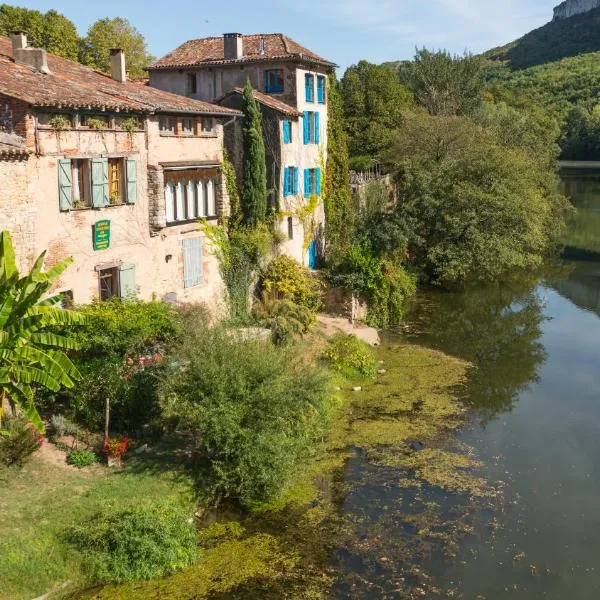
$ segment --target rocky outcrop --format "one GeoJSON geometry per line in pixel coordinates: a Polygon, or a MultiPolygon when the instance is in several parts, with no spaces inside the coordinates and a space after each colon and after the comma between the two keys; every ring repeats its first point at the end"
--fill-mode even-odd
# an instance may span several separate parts
{"type": "Polygon", "coordinates": [[[554,20],[561,20],[596,9],[600,7],[600,0],[566,0],[554,8],[554,20]]]}

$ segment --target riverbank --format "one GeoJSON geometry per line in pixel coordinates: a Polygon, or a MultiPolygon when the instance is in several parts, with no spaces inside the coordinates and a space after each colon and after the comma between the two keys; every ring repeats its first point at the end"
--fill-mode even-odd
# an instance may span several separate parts
{"type": "MultiPolygon", "coordinates": [[[[383,361],[377,378],[367,382],[341,381],[337,409],[329,434],[312,458],[299,470],[295,482],[277,503],[242,514],[206,511],[199,513],[199,553],[197,565],[163,580],[112,586],[81,592],[80,560],[59,541],[63,528],[97,510],[103,502],[132,503],[144,497],[189,496],[192,481],[184,469],[159,467],[159,460],[141,456],[133,459],[123,472],[65,471],[64,466],[50,465],[37,455],[22,476],[10,481],[0,492],[1,505],[12,507],[10,517],[3,525],[2,539],[18,540],[8,552],[12,559],[0,566],[5,598],[32,598],[67,579],[74,580],[71,589],[55,594],[55,598],[142,599],[208,598],[212,597],[279,598],[295,594],[313,598],[325,597],[336,581],[335,556],[343,546],[359,553],[360,542],[353,534],[358,524],[345,521],[340,508],[354,492],[344,481],[347,465],[358,455],[364,456],[377,469],[393,468],[405,474],[399,484],[415,497],[425,486],[465,495],[477,502],[491,494],[486,482],[476,474],[478,462],[466,449],[452,445],[452,433],[463,425],[466,413],[459,400],[469,367],[467,363],[421,347],[392,342],[375,350],[377,361],[383,361]]],[[[406,540],[406,570],[410,570],[420,552],[439,544],[450,550],[464,529],[444,526],[441,514],[436,521],[430,508],[410,517],[423,530],[417,550],[406,540]]],[[[318,336],[306,345],[315,349],[318,336]]]]}

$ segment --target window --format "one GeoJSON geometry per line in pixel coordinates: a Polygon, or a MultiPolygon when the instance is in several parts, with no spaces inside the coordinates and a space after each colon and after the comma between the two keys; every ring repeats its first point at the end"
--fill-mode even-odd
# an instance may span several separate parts
{"type": "Polygon", "coordinates": [[[58,180],[59,206],[61,211],[86,208],[102,208],[109,205],[134,204],[137,199],[137,162],[135,158],[119,158],[111,158],[59,159],[58,164],[58,180]]]}
{"type": "Polygon", "coordinates": [[[271,70],[266,70],[264,74],[265,78],[265,92],[269,94],[284,93],[284,84],[283,69],[273,69],[271,70]]]}
{"type": "Polygon", "coordinates": [[[326,104],[326,77],[319,75],[317,78],[317,100],[319,104],[326,104]]]}
{"type": "Polygon", "coordinates": [[[104,301],[119,296],[118,275],[118,271],[117,267],[113,267],[111,268],[99,270],[99,286],[100,300],[104,301]]]}
{"type": "Polygon", "coordinates": [[[214,118],[210,117],[205,117],[200,120],[200,128],[202,133],[206,134],[210,133],[214,133],[215,129],[215,123],[214,118]]]}
{"type": "Polygon", "coordinates": [[[304,197],[309,198],[314,195],[320,196],[321,192],[321,168],[316,168],[312,169],[304,169],[304,197]]]}
{"type": "Polygon", "coordinates": [[[211,218],[217,216],[216,199],[216,186],[215,182],[216,172],[206,169],[191,169],[187,170],[165,171],[165,195],[166,219],[168,224],[190,221],[200,218],[211,218]]]}
{"type": "Polygon", "coordinates": [[[294,239],[294,230],[293,217],[288,217],[287,221],[288,237],[289,241],[294,239]]]}
{"type": "Polygon", "coordinates": [[[197,77],[195,73],[191,73],[187,74],[187,94],[190,95],[195,95],[197,92],[197,77]]]}
{"type": "Polygon", "coordinates": [[[320,116],[319,112],[305,111],[303,115],[303,122],[304,144],[320,144],[320,116]]]}
{"type": "Polygon", "coordinates": [[[292,125],[291,121],[287,120],[284,120],[282,125],[283,127],[283,138],[284,144],[288,144],[292,143],[292,125]]]}
{"type": "Polygon", "coordinates": [[[182,131],[184,135],[194,135],[195,131],[195,120],[192,118],[183,118],[182,121],[182,131]]]}
{"type": "Polygon", "coordinates": [[[305,96],[306,102],[310,102],[310,103],[314,102],[314,74],[305,74],[305,96]]]}
{"type": "Polygon", "coordinates": [[[159,128],[161,134],[166,134],[175,135],[175,118],[168,116],[159,116],[159,128]]]}
{"type": "Polygon", "coordinates": [[[289,196],[294,195],[298,193],[298,173],[299,171],[297,167],[286,167],[284,170],[284,196],[289,196]]]}
{"type": "Polygon", "coordinates": [[[198,237],[182,240],[183,263],[184,277],[184,288],[191,288],[202,284],[204,279],[203,275],[202,252],[202,238],[198,237]]]}
{"type": "Polygon", "coordinates": [[[104,115],[84,115],[81,119],[81,123],[82,127],[93,129],[106,129],[110,128],[110,122],[108,116],[104,115]]]}

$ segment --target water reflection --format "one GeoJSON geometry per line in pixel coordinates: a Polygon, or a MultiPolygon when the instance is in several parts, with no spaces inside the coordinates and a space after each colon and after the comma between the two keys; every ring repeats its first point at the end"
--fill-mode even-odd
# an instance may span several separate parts
{"type": "Polygon", "coordinates": [[[574,267],[566,278],[550,281],[550,285],[554,289],[563,297],[569,300],[582,309],[591,311],[600,316],[600,263],[589,262],[591,263],[581,263],[574,267]]]}

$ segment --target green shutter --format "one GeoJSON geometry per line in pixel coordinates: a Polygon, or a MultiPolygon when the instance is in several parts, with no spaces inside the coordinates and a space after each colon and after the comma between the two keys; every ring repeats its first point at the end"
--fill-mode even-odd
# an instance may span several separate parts
{"type": "Polygon", "coordinates": [[[72,207],[72,184],[71,159],[60,159],[58,165],[59,191],[59,205],[60,211],[69,211],[72,207]]]}
{"type": "Polygon", "coordinates": [[[97,159],[92,159],[91,163],[92,167],[92,206],[95,208],[101,208],[109,204],[109,193],[108,170],[108,159],[104,158],[97,159]]]}
{"type": "Polygon", "coordinates": [[[124,265],[119,268],[119,296],[122,298],[132,298],[136,296],[137,292],[135,270],[135,265],[124,265]]]}
{"type": "Polygon", "coordinates": [[[137,197],[138,188],[137,175],[137,163],[136,159],[132,158],[128,158],[126,162],[127,190],[127,203],[132,204],[136,203],[137,197]]]}

